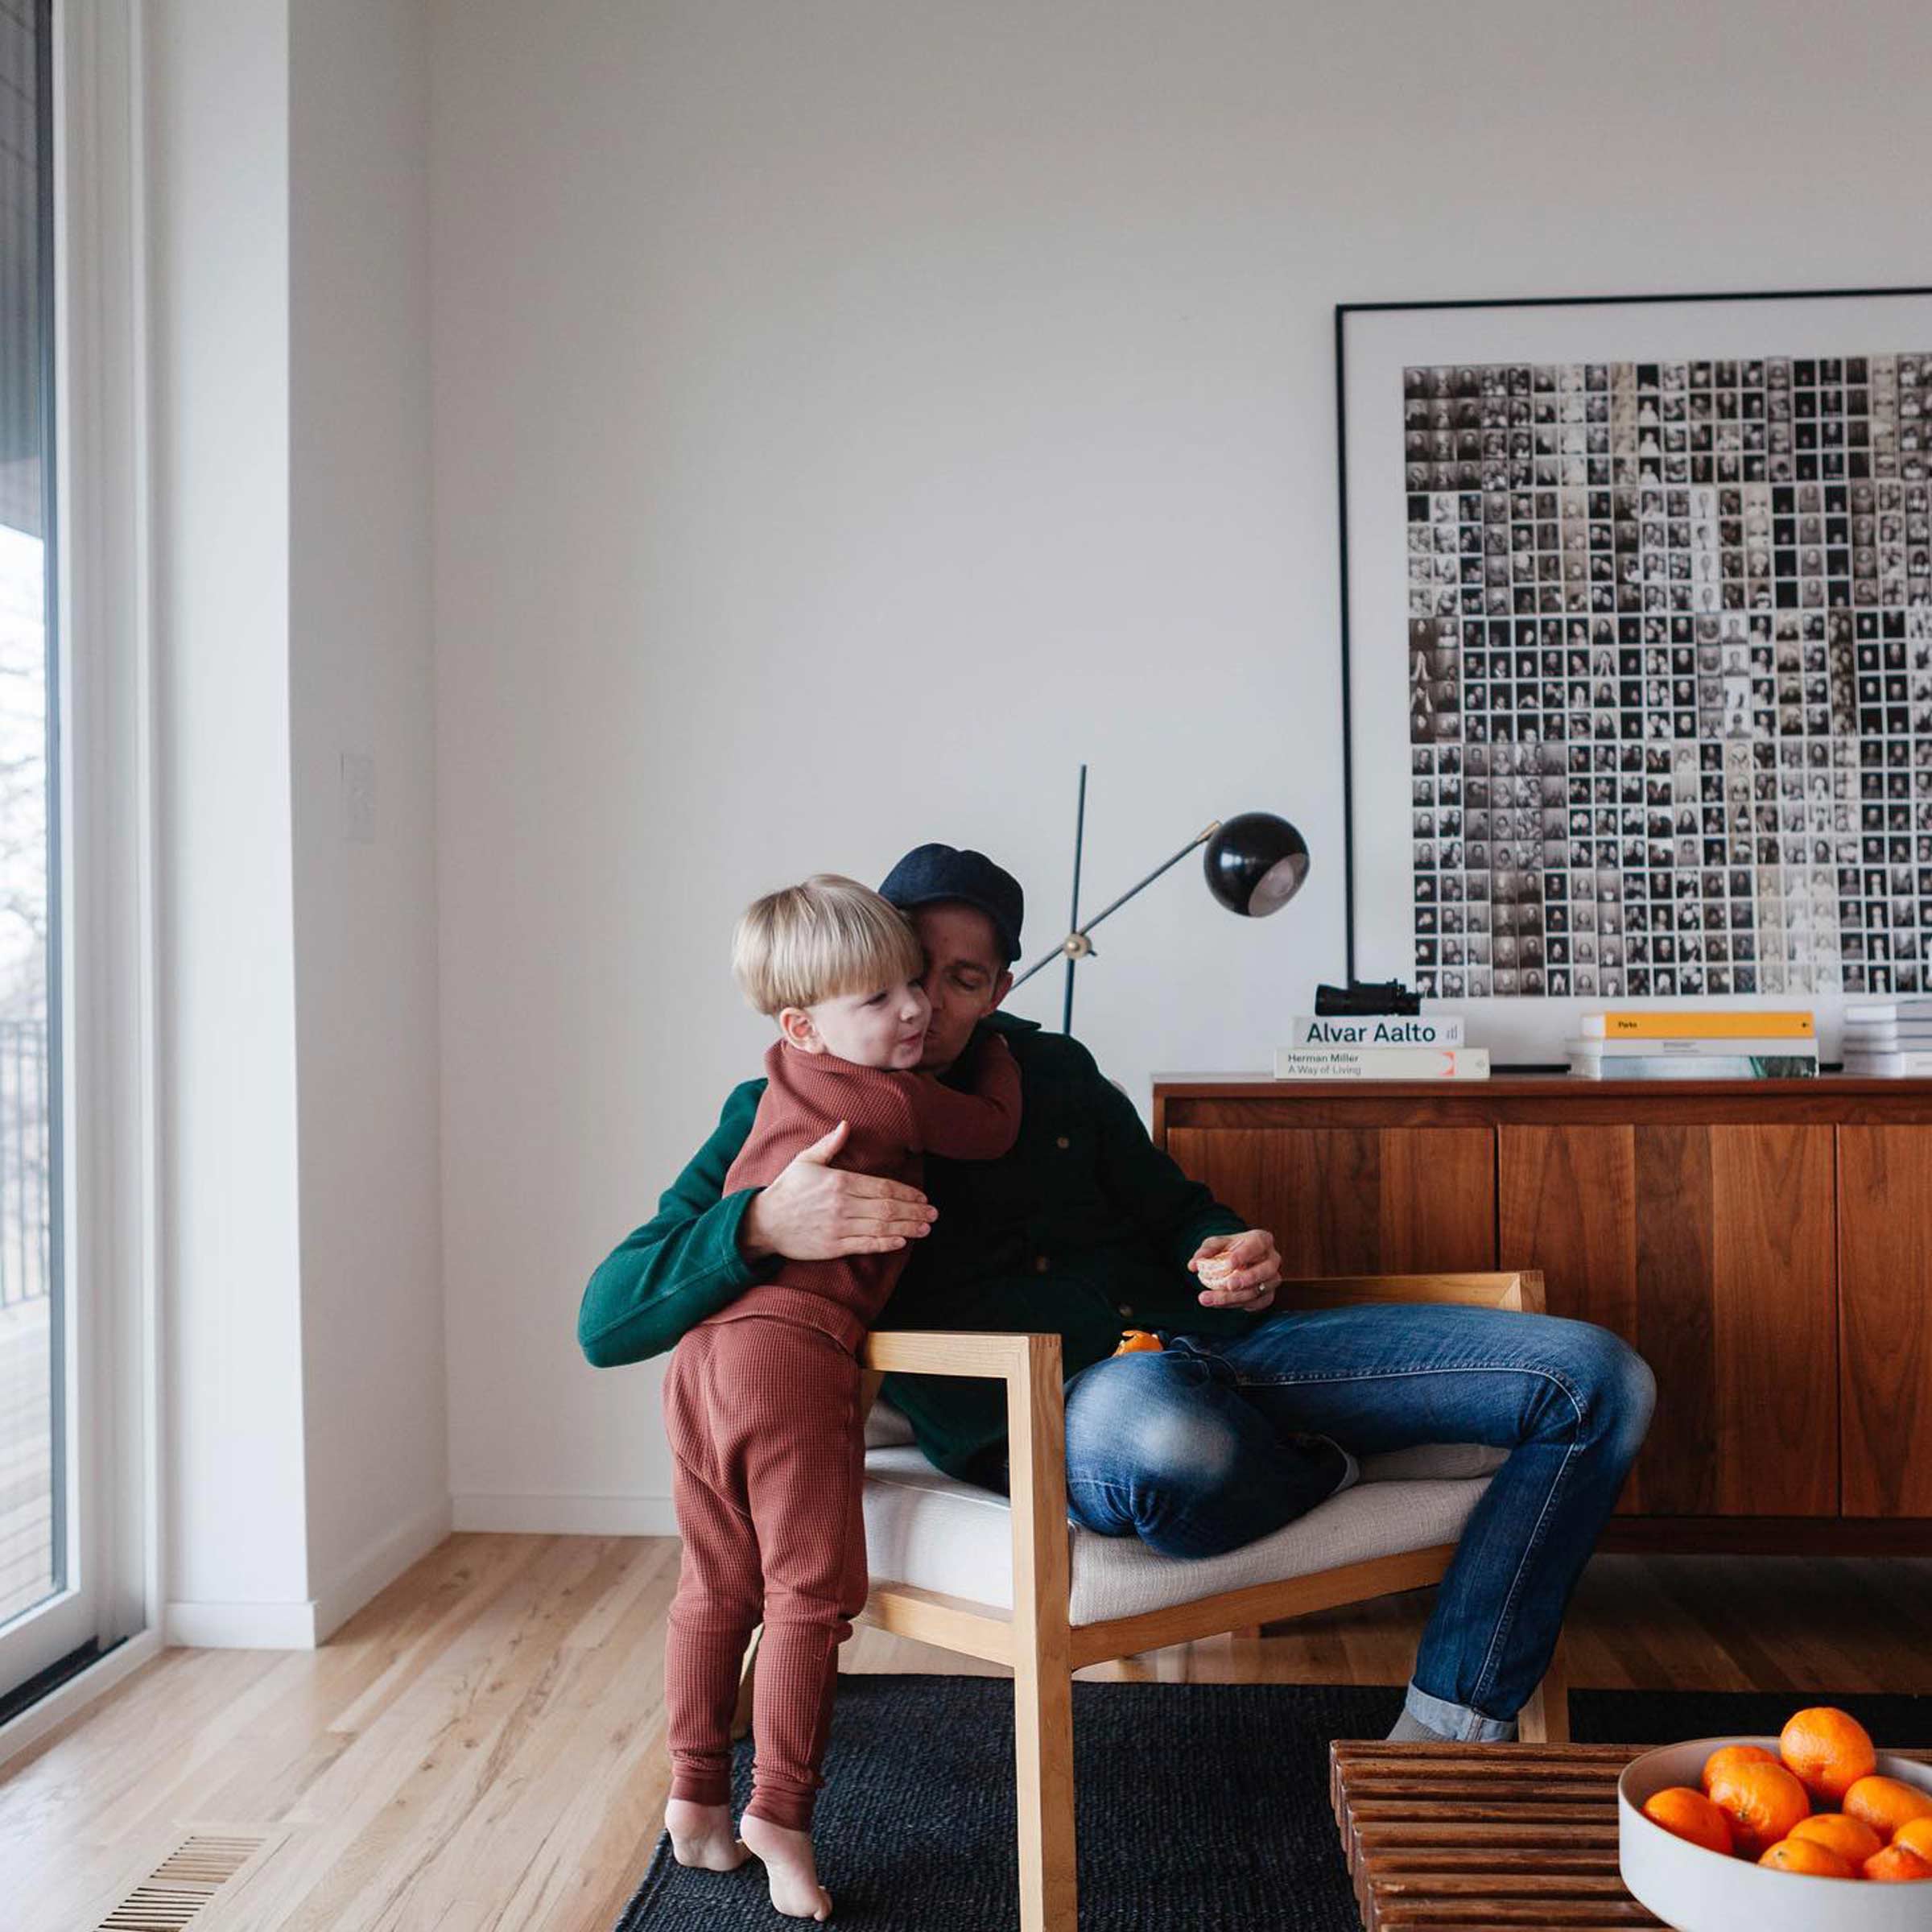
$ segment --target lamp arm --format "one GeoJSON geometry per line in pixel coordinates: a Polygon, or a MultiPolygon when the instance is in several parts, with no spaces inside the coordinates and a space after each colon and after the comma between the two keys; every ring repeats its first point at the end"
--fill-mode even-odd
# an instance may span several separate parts
{"type": "Polygon", "coordinates": [[[1088,950],[1084,943],[1093,928],[1208,840],[1220,828],[1220,821],[1214,821],[1154,870],[1100,911],[1079,931],[1071,934],[1013,980],[1014,990],[1055,960],[1080,958],[1088,950]]]}

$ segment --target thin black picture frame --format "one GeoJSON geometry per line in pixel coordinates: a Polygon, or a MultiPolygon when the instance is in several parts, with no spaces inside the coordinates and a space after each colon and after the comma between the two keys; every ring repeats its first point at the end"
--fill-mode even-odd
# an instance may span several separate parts
{"type": "Polygon", "coordinates": [[[1334,311],[1339,566],[1340,575],[1340,670],[1344,793],[1345,970],[1351,984],[1357,978],[1357,890],[1353,725],[1351,677],[1352,628],[1348,494],[1347,386],[1347,323],[1352,315],[1390,312],[1580,308],[1601,307],[1932,297],[1932,284],[1878,287],[1509,298],[1463,298],[1430,300],[1337,303],[1334,311]]]}

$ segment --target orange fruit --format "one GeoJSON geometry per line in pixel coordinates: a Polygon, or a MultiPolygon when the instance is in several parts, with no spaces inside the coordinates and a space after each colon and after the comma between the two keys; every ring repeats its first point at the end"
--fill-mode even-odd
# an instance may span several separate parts
{"type": "Polygon", "coordinates": [[[1827,1847],[1814,1841],[1789,1836],[1768,1848],[1757,1861],[1761,1867],[1803,1875],[1849,1880],[1857,1876],[1853,1865],[1827,1847]]]}
{"type": "Polygon", "coordinates": [[[1794,1826],[1811,1813],[1809,1798],[1797,1777],[1777,1763],[1748,1761],[1720,1769],[1710,1784],[1708,1795],[1728,1818],[1738,1852],[1754,1860],[1790,1834],[1794,1826]]]}
{"type": "Polygon", "coordinates": [[[1686,1787],[1671,1787],[1657,1792],[1641,1806],[1644,1815],[1667,1831],[1708,1850],[1728,1856],[1733,1852],[1732,1834],[1725,1814],[1703,1794],[1686,1787]]]}
{"type": "Polygon", "coordinates": [[[1715,1778],[1736,1765],[1749,1763],[1777,1764],[1779,1761],[1773,1753],[1759,1746],[1747,1744],[1735,1744],[1719,1748],[1707,1758],[1701,1776],[1703,1788],[1708,1794],[1715,1778]]]}
{"type": "Polygon", "coordinates": [[[1823,1846],[1857,1868],[1881,1848],[1881,1840],[1870,1826],[1862,1821],[1835,1813],[1814,1814],[1794,1826],[1790,1835],[1793,1840],[1810,1841],[1823,1846]]]}
{"type": "Polygon", "coordinates": [[[1893,1838],[1893,1844],[1904,1846],[1932,1863],[1932,1819],[1919,1818],[1909,1820],[1898,1827],[1893,1838]]]}
{"type": "Polygon", "coordinates": [[[1915,1818],[1932,1818],[1932,1796],[1899,1780],[1880,1775],[1869,1775],[1856,1781],[1845,1794],[1841,1807],[1845,1814],[1869,1824],[1882,1839],[1889,1842],[1901,1826],[1915,1818]]]}
{"type": "Polygon", "coordinates": [[[1863,1726],[1840,1708],[1818,1706],[1798,1711],[1786,1723],[1780,1738],[1779,1753],[1784,1765],[1797,1776],[1816,1802],[1836,1804],[1854,1782],[1874,1773],[1877,1757],[1870,1736],[1863,1726]]]}
{"type": "Polygon", "coordinates": [[[1932,1880],[1932,1864],[1905,1846],[1891,1844],[1866,1861],[1862,1868],[1865,1879],[1881,1882],[1919,1881],[1932,1880]]]}

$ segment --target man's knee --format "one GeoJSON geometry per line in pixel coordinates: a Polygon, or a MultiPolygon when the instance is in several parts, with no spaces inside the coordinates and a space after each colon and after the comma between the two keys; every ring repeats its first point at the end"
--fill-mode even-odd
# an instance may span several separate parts
{"type": "Polygon", "coordinates": [[[1563,1340],[1555,1368],[1578,1414],[1578,1422],[1583,1435],[1611,1446],[1618,1453],[1633,1457],[1644,1439],[1655,1406],[1656,1383],[1649,1364],[1628,1343],[1606,1329],[1587,1322],[1562,1321],[1563,1340]]]}
{"type": "Polygon", "coordinates": [[[1075,1515],[1088,1526],[1117,1533],[1132,1527],[1145,1535],[1148,1525],[1174,1510],[1210,1498],[1235,1479],[1243,1450],[1238,1433],[1226,1418],[1199,1397],[1203,1377],[1152,1355],[1114,1357],[1077,1377],[1069,1393],[1067,1412],[1067,1478],[1075,1515]]]}
{"type": "Polygon", "coordinates": [[[1615,1439],[1620,1452],[1633,1458],[1645,1439],[1655,1406],[1657,1389],[1654,1374],[1645,1360],[1630,1345],[1607,1331],[1598,1331],[1603,1341],[1596,1381],[1597,1399],[1604,1417],[1606,1429],[1615,1439]]]}

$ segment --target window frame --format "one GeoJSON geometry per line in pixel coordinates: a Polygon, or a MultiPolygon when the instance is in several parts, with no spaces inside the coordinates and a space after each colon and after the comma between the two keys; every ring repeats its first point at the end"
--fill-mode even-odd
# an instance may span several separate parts
{"type": "Polygon", "coordinates": [[[50,809],[50,985],[61,1024],[50,1065],[50,1115],[58,1124],[54,1231],[65,1269],[55,1407],[72,1422],[64,1494],[55,1498],[56,1520],[73,1525],[65,1587],[9,1627],[4,1669],[13,1682],[68,1661],[80,1667],[0,1728],[0,1762],[159,1650],[164,1594],[159,1310],[155,756],[150,510],[147,190],[142,89],[146,18],[142,0],[48,0],[52,25],[53,486],[49,529],[53,552],[49,696],[55,721],[50,809]]]}

